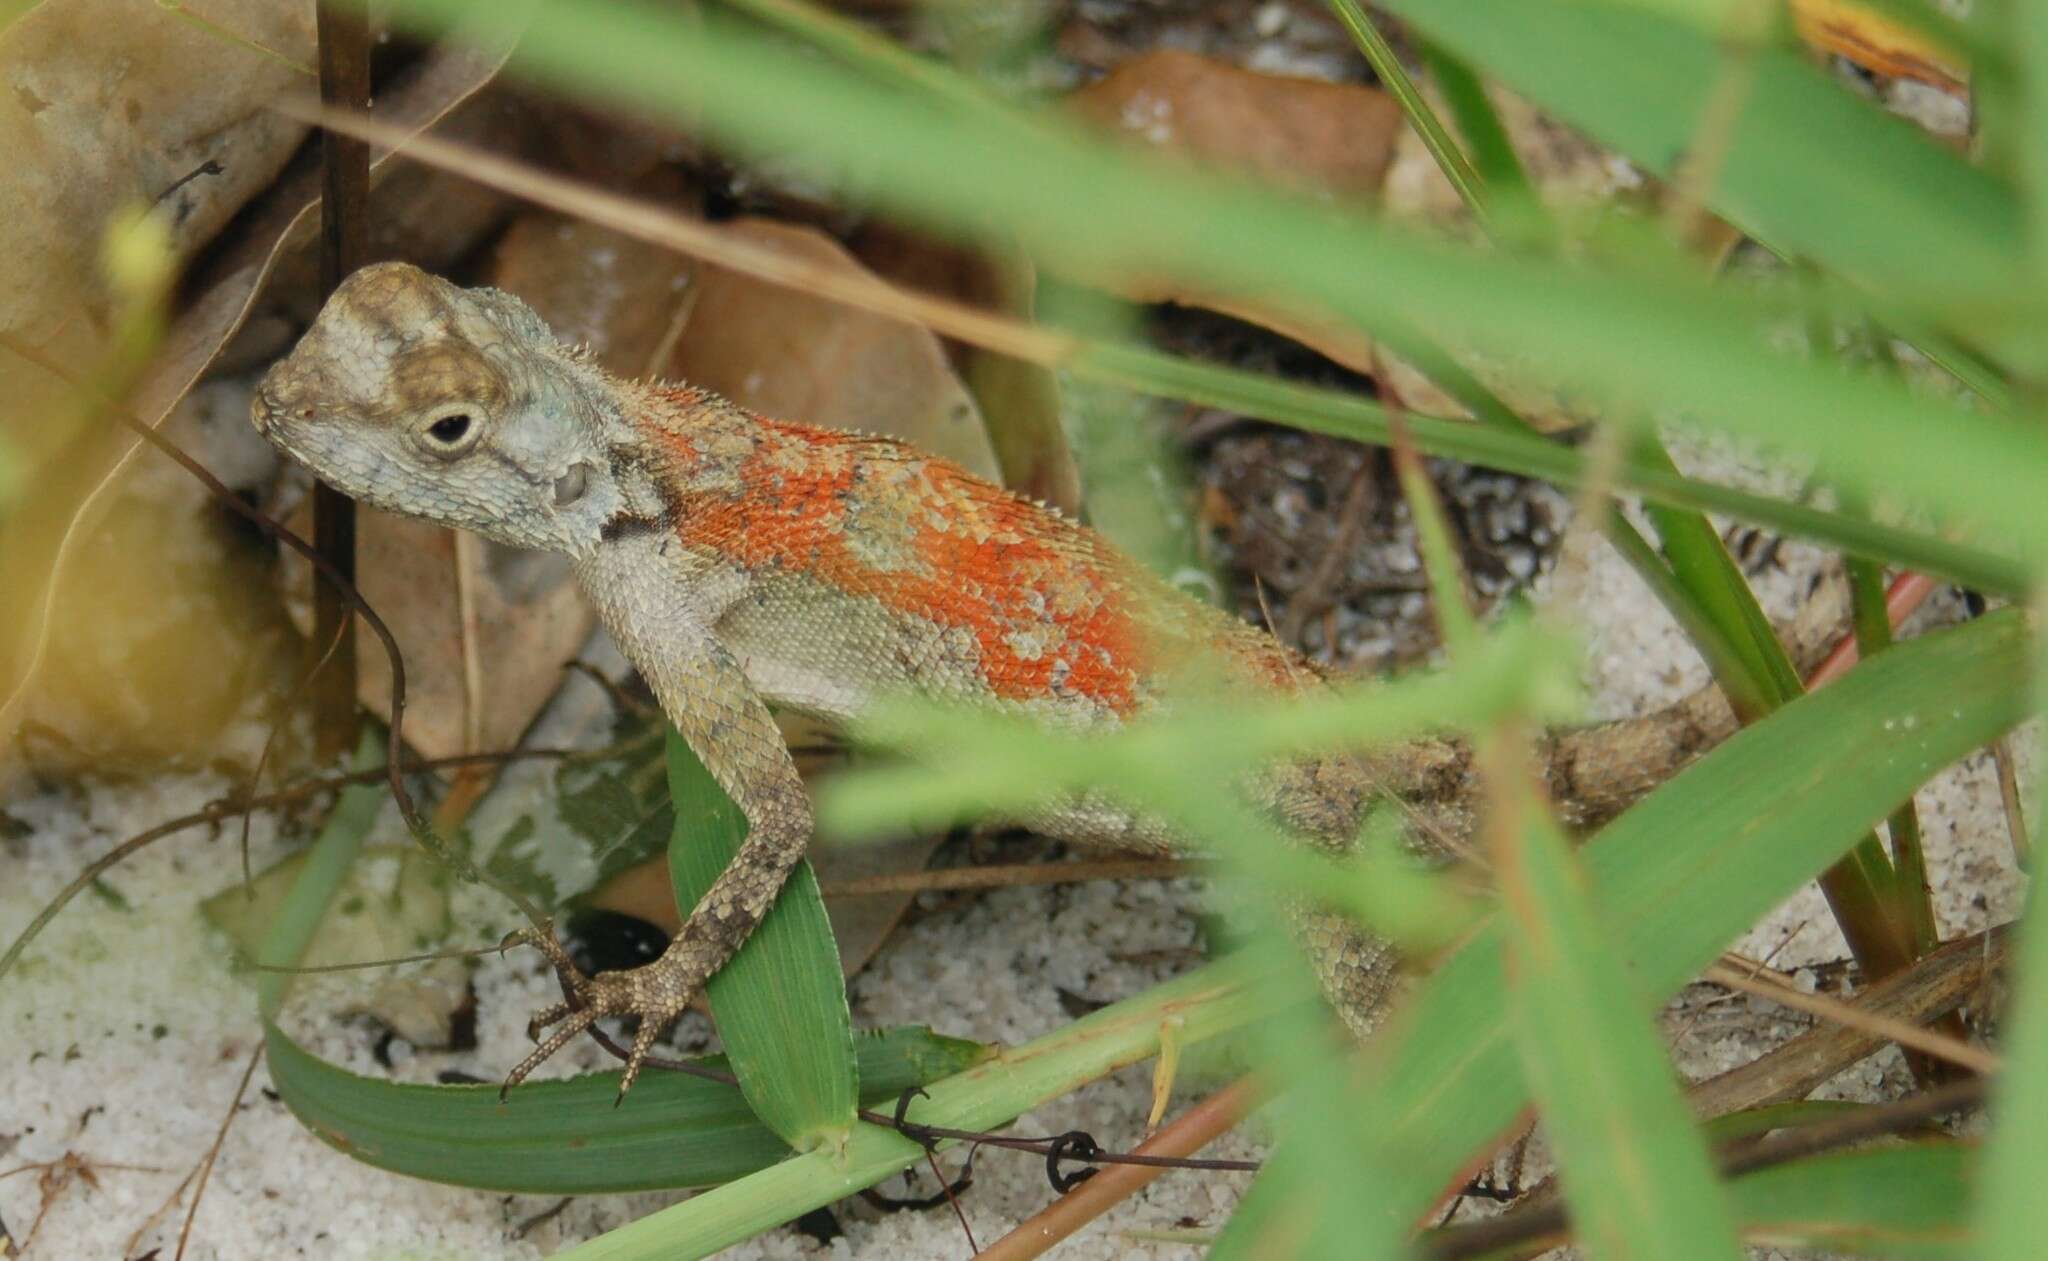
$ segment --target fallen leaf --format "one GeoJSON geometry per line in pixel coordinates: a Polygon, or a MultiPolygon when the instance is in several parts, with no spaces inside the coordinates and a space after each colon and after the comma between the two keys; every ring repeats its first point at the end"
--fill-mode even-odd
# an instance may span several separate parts
{"type": "Polygon", "coordinates": [[[1259,181],[1346,200],[1373,201],[1403,122],[1398,107],[1386,93],[1375,88],[1260,73],[1188,52],[1163,49],[1134,58],[1068,98],[1076,117],[1152,148],[1251,176],[1259,181]]]}
{"type": "MultiPolygon", "coordinates": [[[[1078,517],[1082,507],[1081,477],[1062,420],[1062,404],[1058,374],[1044,366],[944,338],[947,353],[980,405],[1005,486],[1078,517]]],[[[1022,253],[985,244],[978,249],[957,246],[879,221],[869,225],[853,243],[854,252],[878,274],[900,286],[1029,322],[1034,316],[1036,277],[1032,264],[1022,253]]]]}
{"type": "MultiPolygon", "coordinates": [[[[446,937],[451,924],[448,890],[451,874],[417,846],[368,846],[350,869],[334,898],[334,912],[323,918],[299,965],[308,968],[359,963],[414,954],[446,937]]],[[[323,984],[344,994],[334,1011],[369,1014],[417,1047],[447,1047],[453,1039],[455,1013],[468,999],[467,968],[462,960],[450,957],[397,973],[379,970],[353,973],[347,979],[323,978],[323,984]]],[[[253,960],[309,857],[301,852],[258,874],[250,886],[236,883],[203,902],[201,910],[212,924],[226,934],[243,960],[253,960]]]]}
{"type": "MultiPolygon", "coordinates": [[[[107,424],[72,441],[35,480],[33,497],[16,508],[0,538],[0,589],[27,611],[12,627],[21,633],[1,678],[7,691],[0,699],[0,740],[11,757],[15,736],[27,720],[48,643],[81,633],[76,626],[55,622],[49,613],[67,606],[61,587],[101,526],[141,445],[121,426],[107,424]]],[[[290,172],[242,212],[233,239],[200,260],[184,291],[195,295],[179,313],[127,403],[131,415],[158,427],[218,356],[252,311],[279,258],[316,232],[317,169],[290,172]]],[[[380,93],[378,112],[399,126],[418,131],[445,115],[493,77],[509,49],[508,39],[491,43],[452,41],[427,55],[380,93]]],[[[147,602],[157,598],[153,584],[98,585],[92,589],[102,600],[72,607],[103,624],[121,624],[122,602],[147,602]]],[[[191,662],[216,656],[233,659],[245,646],[223,646],[216,637],[177,661],[160,679],[174,689],[196,673],[191,662]]],[[[31,338],[53,356],[89,376],[95,357],[70,358],[59,330],[35,330],[53,335],[31,338]]],[[[0,352],[7,365],[8,392],[37,369],[0,352]]],[[[374,174],[386,175],[393,164],[381,156],[374,174]]]]}
{"type": "MultiPolygon", "coordinates": [[[[596,618],[576,586],[566,557],[494,546],[479,537],[362,507],[358,515],[358,588],[390,629],[405,660],[407,684],[405,740],[422,757],[436,758],[512,747],[561,682],[561,671],[587,637],[596,618]]],[[[391,667],[379,643],[358,627],[359,701],[372,712],[388,719],[391,667]]],[[[310,627],[309,568],[294,555],[287,562],[288,580],[296,594],[293,614],[303,633],[310,627]]],[[[302,511],[292,525],[302,533],[310,521],[302,511]]]]}
{"type": "MultiPolygon", "coordinates": [[[[776,418],[897,437],[994,481],[1001,474],[978,408],[949,365],[936,337],[928,330],[709,265],[700,271],[697,296],[666,374],[722,394],[742,406],[776,418]]],[[[819,230],[756,219],[740,219],[724,226],[723,231],[785,252],[817,266],[865,272],[863,265],[835,240],[819,230]]]]}
{"type": "MultiPolygon", "coordinates": [[[[315,50],[313,0],[218,0],[207,7],[215,25],[276,53],[271,57],[180,19],[162,6],[122,0],[53,0],[30,9],[0,34],[0,150],[8,176],[0,185],[0,257],[7,258],[7,284],[0,287],[0,331],[22,334],[65,363],[94,364],[105,354],[111,300],[98,258],[104,230],[117,214],[138,206],[157,206],[175,258],[189,260],[250,200],[271,184],[306,134],[306,126],[263,108],[266,101],[306,80],[290,62],[309,63],[315,50]]],[[[65,412],[63,387],[41,373],[9,371],[6,435],[20,460],[32,471],[73,436],[47,420],[65,412]]]]}
{"type": "MultiPolygon", "coordinates": [[[[1191,53],[1163,49],[1137,57],[1070,97],[1067,108],[1086,123],[1156,150],[1334,200],[1367,203],[1375,201],[1404,124],[1393,98],[1376,88],[1262,74],[1191,53]]],[[[1275,330],[1358,372],[1372,372],[1375,343],[1362,331],[1336,315],[1257,295],[1215,293],[1176,277],[1127,275],[1083,278],[1138,303],[1169,302],[1204,307],[1275,330]]]]}
{"type": "MultiPolygon", "coordinates": [[[[502,192],[402,156],[374,171],[369,203],[366,249],[367,261],[405,260],[429,270],[444,271],[470,257],[511,220],[519,204],[502,192]]],[[[531,155],[546,153],[550,138],[544,109],[516,88],[494,79],[448,110],[430,128],[436,137],[497,152],[531,155]]],[[[325,297],[319,285],[319,240],[315,232],[295,233],[268,276],[251,319],[278,323],[282,336],[272,335],[270,347],[245,347],[241,336],[228,348],[228,357],[264,367],[314,318],[325,297]]]]}
{"type": "Polygon", "coordinates": [[[534,212],[518,217],[495,247],[489,282],[528,301],[562,340],[587,346],[608,371],[631,378],[646,378],[663,368],[696,300],[695,265],[688,257],[605,228],[549,213],[534,212]]]}

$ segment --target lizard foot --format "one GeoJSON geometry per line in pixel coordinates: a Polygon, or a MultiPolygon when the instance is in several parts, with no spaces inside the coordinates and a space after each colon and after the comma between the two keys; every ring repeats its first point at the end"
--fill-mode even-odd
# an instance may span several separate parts
{"type": "Polygon", "coordinates": [[[553,933],[521,930],[508,937],[506,944],[529,944],[542,951],[562,979],[569,998],[535,1013],[528,1025],[528,1037],[540,1044],[508,1074],[501,1089],[501,1099],[535,1068],[605,1015],[634,1015],[639,1021],[619,1089],[619,1102],[634,1084],[660,1032],[683,1012],[702,985],[705,976],[687,958],[672,952],[645,966],[584,976],[553,933]],[[541,1034],[554,1025],[543,1042],[541,1034]]]}

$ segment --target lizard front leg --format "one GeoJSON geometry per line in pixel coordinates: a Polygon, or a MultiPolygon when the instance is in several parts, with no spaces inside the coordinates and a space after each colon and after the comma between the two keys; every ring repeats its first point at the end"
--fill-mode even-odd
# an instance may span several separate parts
{"type": "Polygon", "coordinates": [[[529,1031],[560,1024],[506,1079],[508,1088],[603,1015],[636,1015],[640,1020],[621,1084],[621,1095],[632,1086],[659,1032],[682,1012],[710,977],[739,949],[770,907],[813,835],[808,797],[778,727],[731,654],[707,633],[676,634],[672,631],[657,643],[621,636],[686,742],[749,821],[748,839],[689,914],[661,958],[643,967],[582,977],[554,939],[531,938],[567,976],[574,998],[536,1014],[529,1031]]]}

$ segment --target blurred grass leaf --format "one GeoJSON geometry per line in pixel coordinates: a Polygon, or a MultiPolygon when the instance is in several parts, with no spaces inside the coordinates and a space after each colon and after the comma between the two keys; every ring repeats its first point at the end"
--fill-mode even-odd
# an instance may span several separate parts
{"type": "MultiPolygon", "coordinates": [[[[1891,302],[1944,312],[1959,324],[1979,324],[1991,346],[2014,350],[2025,326],[1984,327],[1975,301],[2006,289],[2022,226],[2017,199],[2009,186],[1905,122],[1848,93],[1794,46],[1771,45],[1753,49],[1751,77],[1707,201],[1712,208],[1781,253],[1813,260],[1891,302]]],[[[1502,0],[1450,5],[1391,0],[1387,6],[1445,48],[1667,179],[1706,142],[1700,132],[1730,55],[1719,26],[1690,24],[1642,5],[1610,0],[1570,0],[1541,4],[1502,0]]]]}
{"type": "MultiPolygon", "coordinates": [[[[2026,714],[2026,700],[2010,686],[2032,647],[2023,617],[2003,612],[1905,643],[1740,732],[1603,829],[1581,851],[1594,899],[1609,910],[1617,954],[1648,1002],[1669,995],[1755,919],[1840,854],[1894,803],[1936,770],[1996,736],[2026,714]]],[[[1334,1238],[1374,1239],[1390,1228],[1405,1231],[1470,1173],[1470,1162],[1513,1129],[1529,1098],[1505,1014],[1510,1008],[1498,925],[1481,929],[1435,971],[1386,1035],[1391,1045],[1365,1048],[1365,1070],[1332,1074],[1333,1092],[1301,1122],[1330,1132],[1282,1144],[1242,1200],[1243,1228],[1234,1220],[1217,1248],[1219,1257],[1288,1255],[1252,1237],[1256,1223],[1306,1222],[1334,1238]],[[1339,1192],[1369,1180],[1379,1190],[1369,1200],[1339,1192]],[[1313,1144],[1317,1160],[1300,1157],[1313,1144]]]]}
{"type": "MultiPolygon", "coordinates": [[[[1990,1142],[1978,1218],[1988,1261],[2012,1261],[2037,1255],[2048,1230],[2048,1197],[2040,1192],[2048,1173],[2048,1129],[2040,1121],[2048,1107],[2048,911],[2038,885],[2030,895],[2016,950],[2007,1036],[2007,1066],[1992,1103],[1999,1123],[1990,1142]]],[[[2048,698],[2048,680],[2039,672],[2048,662],[2048,640],[2036,645],[2032,701],[2037,715],[2048,698]]],[[[2041,770],[2037,768],[2029,818],[2040,819],[2041,770]]],[[[2048,26],[2037,13],[2035,38],[2048,41],[2048,26]]],[[[1888,657],[1906,649],[1893,646],[1882,655],[1888,657]]],[[[2036,51],[2048,59],[2048,42],[2036,51]]]]}
{"type": "Polygon", "coordinates": [[[1650,1007],[1614,951],[1605,919],[1555,824],[1532,798],[1496,824],[1517,829],[1519,836],[1502,836],[1494,847],[1507,914],[1502,919],[1516,1045],[1559,1161],[1561,1181],[1581,1243],[1594,1258],[1737,1258],[1740,1254],[1727,1201],[1649,1017],[1650,1007]]]}
{"type": "MultiPolygon", "coordinates": [[[[1755,1244],[1890,1258],[1959,1261],[1986,1255],[1970,1230],[1970,1210],[1982,1193],[1975,1188],[1981,1157],[1973,1147],[1959,1143],[1930,1142],[1864,1149],[1795,1162],[1746,1175],[1729,1183],[1729,1197],[1745,1238],[1755,1244]]],[[[2039,1256],[2037,1249],[2012,1255],[2039,1256]]]]}
{"type": "MultiPolygon", "coordinates": [[[[317,839],[281,900],[254,953],[257,961],[274,966],[297,966],[315,937],[336,895],[343,887],[384,802],[384,787],[376,782],[347,786],[338,796],[317,839]]],[[[266,1024],[274,1018],[294,977],[286,972],[261,973],[257,981],[259,1010],[266,1024]]],[[[383,758],[384,741],[379,733],[366,724],[353,760],[355,770],[376,766],[383,758]]]]}
{"type": "MultiPolygon", "coordinates": [[[[2044,504],[2026,471],[2048,466],[2048,434],[1986,418],[1883,378],[1775,351],[1766,336],[1784,301],[1709,280],[1676,264],[1598,269],[1574,262],[1482,255],[1336,214],[1302,199],[1177,169],[1042,128],[992,128],[979,113],[948,113],[904,92],[785,48],[712,8],[698,22],[635,6],[594,1],[539,11],[516,57],[523,72],[609,102],[694,121],[738,147],[858,155],[861,193],[915,221],[959,233],[1007,228],[1036,255],[1077,274],[1157,272],[1354,321],[1369,330],[1406,328],[1554,366],[1562,383],[1599,400],[1628,399],[1625,415],[1680,414],[1819,457],[1827,474],[2012,539],[2036,538],[2044,504]]],[[[1943,291],[1977,300],[2011,292],[1994,244],[2013,235],[2011,206],[1981,174],[1947,161],[1928,143],[1908,136],[1897,161],[1935,178],[1956,170],[1958,202],[1931,249],[1911,243],[1912,275],[1941,274],[1943,291]]],[[[1865,105],[1846,98],[1797,95],[1809,113],[1771,111],[1772,127],[1801,129],[1865,105]]],[[[404,0],[393,19],[442,29],[469,11],[458,0],[404,0]]],[[[2030,297],[1997,304],[2002,328],[2022,322],[2030,297]]],[[[1900,221],[1936,214],[1925,202],[1901,193],[1900,221]]],[[[1841,157],[1840,137],[1826,132],[1819,160],[1841,157]]],[[[1749,128],[1738,134],[1734,163],[1753,142],[1749,128]]],[[[1630,63],[1659,75],[1654,57],[1630,63]]],[[[1550,6],[1520,6],[1534,20],[1550,6]]]]}
{"type": "MultiPolygon", "coordinates": [[[[1829,863],[1931,774],[1999,735],[2025,715],[2026,699],[2012,687],[2032,649],[2024,619],[2015,613],[2000,613],[1902,644],[1736,735],[1609,825],[1586,845],[1583,856],[1595,898],[1611,910],[1618,948],[1649,998],[1670,994],[1745,927],[1829,863]]],[[[1484,930],[1439,969],[1408,1014],[1409,1031],[1355,1111],[1337,1111],[1363,1148],[1398,1152],[1396,1202],[1419,1214],[1450,1184],[1468,1156],[1509,1125],[1526,1100],[1525,1084],[1502,1020],[1506,993],[1496,932],[1484,930]]]]}
{"type": "Polygon", "coordinates": [[[1097,789],[1171,797],[1192,766],[1223,775],[1336,745],[1363,747],[1481,725],[1510,706],[1556,718],[1571,707],[1575,650],[1568,639],[1525,621],[1476,643],[1455,674],[1446,672],[1268,702],[1200,704],[1200,692],[1168,722],[1139,723],[1110,733],[1076,738],[1054,736],[1030,721],[908,701],[880,708],[853,728],[860,739],[915,754],[917,766],[872,768],[834,781],[818,802],[820,827],[844,834],[885,833],[907,816],[934,817],[965,812],[1006,815],[1024,812],[1062,791],[1097,789]]]}

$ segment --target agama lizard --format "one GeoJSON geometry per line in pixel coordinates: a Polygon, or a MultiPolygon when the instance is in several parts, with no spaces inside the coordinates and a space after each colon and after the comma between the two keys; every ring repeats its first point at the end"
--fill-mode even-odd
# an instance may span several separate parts
{"type": "MultiPolygon", "coordinates": [[[[1098,729],[1158,711],[1176,664],[1201,663],[1234,686],[1259,694],[1324,686],[1316,670],[1264,631],[1171,589],[1086,526],[897,441],[766,419],[699,389],[616,379],[558,340],[526,304],[496,289],[463,289],[402,263],[360,270],[333,295],[295,350],[265,375],[253,404],[253,422],[271,440],[341,491],[381,508],[572,556],[580,583],[683,737],[750,822],[748,839],[654,964],[583,978],[549,933],[532,939],[568,977],[576,999],[537,1013],[531,1031],[558,1026],[507,1078],[512,1085],[603,1014],[640,1018],[623,1084],[629,1088],[655,1038],[743,942],[771,903],[812,835],[811,805],[768,707],[772,704],[844,722],[882,695],[904,690],[1016,712],[1068,730],[1098,729]]],[[[1308,842],[1339,848],[1351,840],[1373,795],[1388,792],[1450,830],[1468,830],[1472,774],[1465,748],[1443,739],[1367,754],[1333,755],[1270,768],[1254,791],[1282,825],[1308,842]]],[[[1709,691],[1649,718],[1550,736],[1544,750],[1553,796],[1581,823],[1607,817],[1733,728],[1725,704],[1709,691]]],[[[1375,1023],[1395,967],[1390,952],[1335,917],[1304,910],[1293,916],[1336,1008],[1361,1034],[1375,1023]]],[[[1183,848],[1169,829],[1102,799],[1059,802],[1020,822],[1059,839],[1154,853],[1183,848]]]]}

